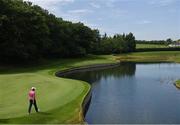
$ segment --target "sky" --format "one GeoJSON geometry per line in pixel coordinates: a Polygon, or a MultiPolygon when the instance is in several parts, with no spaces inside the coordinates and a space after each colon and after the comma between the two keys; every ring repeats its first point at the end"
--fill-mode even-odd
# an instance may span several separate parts
{"type": "Polygon", "coordinates": [[[46,9],[51,13],[66,20],[74,22],[81,22],[90,27],[94,29],[99,29],[101,34],[107,33],[109,35],[113,35],[119,33],[126,33],[133,32],[137,39],[144,40],[159,40],[164,39],[171,38],[175,40],[180,38],[180,0],[27,0],[42,7],[46,9]]]}

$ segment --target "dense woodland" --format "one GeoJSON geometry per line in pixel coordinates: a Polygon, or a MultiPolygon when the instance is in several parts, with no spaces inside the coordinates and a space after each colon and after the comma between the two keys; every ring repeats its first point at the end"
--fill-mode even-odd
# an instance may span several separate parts
{"type": "Polygon", "coordinates": [[[106,35],[101,36],[98,30],[94,30],[86,26],[82,23],[74,23],[66,21],[61,18],[55,16],[39,6],[34,5],[30,2],[25,2],[21,0],[0,0],[0,51],[0,61],[8,63],[16,63],[33,61],[37,61],[41,59],[72,57],[77,57],[84,56],[88,54],[110,54],[115,53],[130,52],[135,50],[135,38],[132,33],[119,35],[121,34],[114,35],[113,37],[109,37],[105,34],[106,35]]]}

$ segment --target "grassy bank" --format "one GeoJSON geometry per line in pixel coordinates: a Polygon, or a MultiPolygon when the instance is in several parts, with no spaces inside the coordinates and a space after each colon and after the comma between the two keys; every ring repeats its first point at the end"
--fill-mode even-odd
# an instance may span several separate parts
{"type": "Polygon", "coordinates": [[[156,51],[154,52],[139,52],[127,54],[118,55],[117,58],[118,59],[121,61],[139,62],[176,62],[180,63],[180,51],[156,51]]]}
{"type": "Polygon", "coordinates": [[[180,89],[180,80],[177,80],[175,83],[176,87],[180,89]]]}
{"type": "Polygon", "coordinates": [[[79,123],[83,122],[81,111],[81,105],[84,98],[90,88],[88,84],[82,81],[60,78],[54,76],[55,72],[61,70],[87,65],[108,63],[112,63],[116,62],[113,56],[108,56],[90,56],[82,58],[76,59],[69,59],[57,60],[46,62],[40,66],[23,67],[19,68],[15,68],[11,66],[5,66],[7,67],[1,66],[0,69],[0,99],[1,97],[0,106],[0,123],[26,123],[30,124],[35,123],[79,123]],[[28,102],[27,93],[32,86],[35,86],[37,89],[37,102],[42,113],[34,113],[34,112],[30,115],[27,114],[28,102]]]}
{"type": "Polygon", "coordinates": [[[136,44],[136,52],[149,52],[158,51],[156,52],[161,51],[180,51],[180,47],[170,47],[166,45],[160,44],[136,44]]]}
{"type": "Polygon", "coordinates": [[[136,44],[136,48],[138,49],[142,49],[155,48],[168,48],[168,46],[160,44],[136,44]]]}

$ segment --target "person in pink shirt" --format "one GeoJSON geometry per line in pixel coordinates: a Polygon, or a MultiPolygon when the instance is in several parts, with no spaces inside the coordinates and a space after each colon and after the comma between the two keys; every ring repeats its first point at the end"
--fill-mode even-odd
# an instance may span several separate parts
{"type": "Polygon", "coordinates": [[[38,112],[38,108],[36,103],[35,92],[36,88],[34,87],[32,87],[28,94],[29,98],[29,107],[28,112],[30,115],[32,106],[33,104],[37,113],[38,112]]]}

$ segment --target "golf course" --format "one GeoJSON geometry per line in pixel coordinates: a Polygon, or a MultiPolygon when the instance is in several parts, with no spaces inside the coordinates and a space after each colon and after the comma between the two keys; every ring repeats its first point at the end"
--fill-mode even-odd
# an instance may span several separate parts
{"type": "Polygon", "coordinates": [[[38,66],[22,68],[2,67],[0,75],[0,87],[1,91],[0,95],[1,99],[0,104],[0,123],[26,123],[30,124],[35,123],[84,123],[81,105],[86,95],[89,91],[90,85],[82,81],[73,80],[69,79],[59,78],[55,76],[56,71],[58,71],[80,66],[97,64],[110,63],[117,62],[113,56],[89,56],[84,58],[74,59],[69,59],[59,60],[48,62],[42,66],[38,66]],[[28,92],[33,85],[37,88],[37,103],[40,109],[40,113],[33,113],[29,115],[27,111],[28,111],[28,92]]]}
{"type": "Polygon", "coordinates": [[[167,52],[162,51],[160,52],[141,52],[126,54],[117,55],[113,56],[112,55],[96,56],[90,55],[86,57],[75,59],[65,59],[57,60],[46,62],[40,66],[35,66],[20,68],[13,68],[9,66],[5,67],[1,67],[0,78],[0,85],[1,91],[0,95],[1,99],[0,104],[0,123],[26,123],[30,124],[35,123],[83,123],[84,121],[82,111],[83,110],[81,106],[84,99],[86,95],[90,90],[90,86],[88,83],[81,81],[56,77],[55,74],[58,71],[65,70],[77,67],[84,66],[99,64],[111,63],[115,63],[119,61],[147,62],[160,62],[164,61],[171,62],[180,62],[180,51],[173,51],[167,52]],[[27,111],[28,107],[28,90],[34,85],[37,89],[37,103],[40,109],[40,113],[34,113],[35,111],[33,109],[33,113],[29,115],[27,111]]]}
{"type": "Polygon", "coordinates": [[[0,124],[96,124],[147,123],[180,123],[178,116],[180,115],[179,108],[180,102],[179,98],[180,79],[179,75],[180,51],[180,42],[177,15],[176,11],[179,0],[165,0],[149,2],[146,0],[139,1],[129,0],[87,0],[86,2],[82,0],[0,0],[0,124]],[[170,106],[166,101],[173,102],[170,106]],[[164,86],[161,86],[163,82],[164,86]]]}

